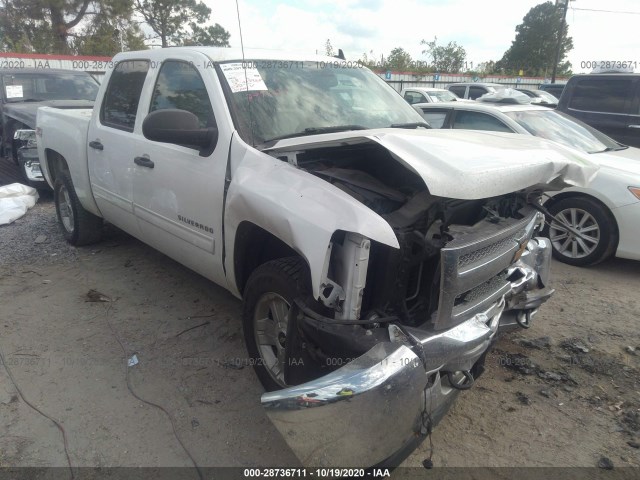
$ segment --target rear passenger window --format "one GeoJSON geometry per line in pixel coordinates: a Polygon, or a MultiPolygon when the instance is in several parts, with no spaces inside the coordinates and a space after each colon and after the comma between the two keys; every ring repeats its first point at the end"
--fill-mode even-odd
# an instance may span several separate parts
{"type": "Polygon", "coordinates": [[[488,131],[508,132],[513,134],[513,131],[502,122],[499,120],[489,115],[483,113],[468,111],[457,111],[456,114],[453,128],[458,129],[483,130],[488,131]]]}
{"type": "Polygon", "coordinates": [[[188,111],[197,116],[201,128],[215,127],[215,121],[211,103],[204,83],[200,75],[193,65],[182,61],[170,60],[163,62],[154,90],[149,112],[165,109],[179,109],[188,111]]]}
{"type": "Polygon", "coordinates": [[[482,87],[472,86],[470,86],[469,91],[469,99],[471,99],[475,100],[483,95],[488,92],[488,90],[482,87]]]}
{"type": "Polygon", "coordinates": [[[573,94],[571,98],[569,108],[577,110],[614,113],[626,113],[625,107],[627,98],[629,97],[632,84],[632,79],[584,79],[577,82],[574,88],[573,94]]]}
{"type": "Polygon", "coordinates": [[[460,98],[464,98],[466,89],[466,86],[451,86],[450,88],[449,86],[449,91],[453,92],[455,94],[460,98]]]}
{"type": "Polygon", "coordinates": [[[134,127],[139,100],[148,69],[148,62],[139,60],[120,61],[111,76],[104,98],[100,114],[101,123],[110,127],[132,132],[134,127]]]}

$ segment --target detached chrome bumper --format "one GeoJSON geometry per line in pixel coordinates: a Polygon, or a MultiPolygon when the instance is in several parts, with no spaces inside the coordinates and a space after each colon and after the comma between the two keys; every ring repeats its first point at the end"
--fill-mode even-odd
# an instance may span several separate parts
{"type": "Polygon", "coordinates": [[[500,327],[518,323],[514,320],[525,311],[530,317],[553,292],[547,285],[551,250],[549,241],[540,237],[528,241],[518,260],[514,261],[502,277],[507,286],[500,286],[501,296],[495,300],[493,290],[485,294],[493,299],[475,302],[474,315],[445,330],[429,330],[391,325],[389,329],[389,340],[377,344],[366,353],[345,366],[319,379],[298,386],[264,394],[261,400],[267,414],[304,466],[349,467],[393,466],[399,464],[443,417],[455,400],[460,390],[451,387],[448,372],[470,372],[487,351],[500,327]]]}
{"type": "Polygon", "coordinates": [[[405,329],[421,347],[409,347],[403,335],[390,328],[390,334],[394,341],[380,343],[363,355],[342,368],[314,381],[279,391],[262,394],[262,403],[270,418],[304,466],[367,467],[401,460],[396,454],[403,450],[409,454],[446,413],[459,393],[439,373],[448,371],[470,370],[487,349],[496,332],[504,303],[487,312],[480,314],[448,331],[429,336],[419,329],[405,329]]]}

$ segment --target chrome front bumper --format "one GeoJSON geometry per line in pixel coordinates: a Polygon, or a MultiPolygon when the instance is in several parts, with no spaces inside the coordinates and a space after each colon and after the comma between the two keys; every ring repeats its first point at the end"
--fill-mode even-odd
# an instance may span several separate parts
{"type": "Polygon", "coordinates": [[[282,390],[263,394],[261,401],[267,414],[304,466],[341,467],[365,467],[402,461],[397,452],[410,453],[447,412],[460,391],[451,387],[446,372],[470,372],[488,350],[500,327],[517,323],[510,320],[523,311],[534,312],[554,292],[547,287],[551,249],[547,239],[537,238],[528,241],[523,253],[507,272],[508,288],[500,286],[501,296],[487,307],[487,302],[473,302],[484,309],[447,330],[425,330],[417,328],[389,326],[389,342],[382,342],[345,366],[314,381],[282,390]]]}

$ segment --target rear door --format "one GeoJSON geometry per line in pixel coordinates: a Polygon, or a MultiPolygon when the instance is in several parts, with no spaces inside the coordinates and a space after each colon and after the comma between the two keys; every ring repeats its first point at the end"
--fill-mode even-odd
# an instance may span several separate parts
{"type": "Polygon", "coordinates": [[[566,104],[563,100],[561,109],[624,144],[640,147],[640,127],[635,126],[640,124],[639,112],[631,112],[638,87],[638,78],[634,76],[625,77],[615,76],[607,77],[597,76],[592,78],[586,77],[580,77],[571,82],[568,91],[564,92],[563,96],[567,96],[566,104]]]}
{"type": "Polygon", "coordinates": [[[219,135],[215,150],[209,155],[201,156],[198,149],[174,144],[151,141],[147,139],[127,154],[126,159],[134,175],[134,207],[143,241],[206,277],[218,283],[224,283],[224,273],[222,269],[222,211],[225,174],[231,136],[231,131],[224,122],[217,124],[216,119],[225,117],[223,94],[215,70],[203,66],[208,64],[194,52],[180,58],[164,60],[144,98],[144,115],[161,109],[177,109],[189,111],[198,117],[200,128],[218,127],[219,135]]]}
{"type": "Polygon", "coordinates": [[[99,115],[94,115],[89,125],[87,155],[92,192],[102,215],[110,222],[133,235],[140,236],[133,209],[133,167],[130,161],[131,154],[142,137],[134,131],[140,108],[140,97],[149,68],[149,62],[145,60],[123,60],[117,64],[109,79],[108,84],[102,99],[98,99],[95,108],[99,110],[99,115]]]}

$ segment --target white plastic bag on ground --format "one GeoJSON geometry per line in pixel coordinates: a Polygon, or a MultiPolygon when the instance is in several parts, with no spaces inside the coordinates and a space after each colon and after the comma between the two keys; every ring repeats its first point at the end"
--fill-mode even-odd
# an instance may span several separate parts
{"type": "Polygon", "coordinates": [[[0,225],[8,224],[23,216],[29,208],[33,207],[37,201],[39,197],[36,189],[28,186],[17,183],[14,183],[0,187],[0,225]]]}

